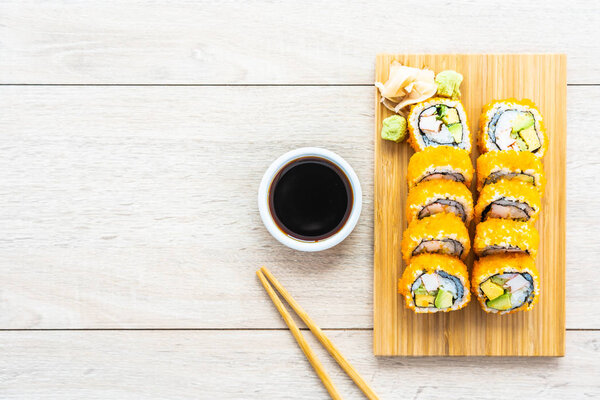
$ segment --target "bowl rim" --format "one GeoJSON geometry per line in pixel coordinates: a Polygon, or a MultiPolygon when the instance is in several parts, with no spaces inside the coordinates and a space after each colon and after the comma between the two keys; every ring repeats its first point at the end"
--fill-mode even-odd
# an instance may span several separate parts
{"type": "Polygon", "coordinates": [[[362,208],[362,189],[357,174],[347,161],[337,154],[327,149],[315,147],[302,147],[285,153],[272,162],[265,172],[260,183],[258,191],[258,207],[263,223],[271,235],[281,243],[293,249],[308,252],[322,251],[333,247],[342,242],[354,229],[359,219],[362,208]],[[338,232],[327,238],[315,241],[305,241],[292,237],[281,230],[274,221],[269,208],[269,191],[272,180],[282,168],[295,159],[313,156],[324,158],[338,166],[348,177],[353,194],[353,203],[351,211],[346,222],[338,232]]]}

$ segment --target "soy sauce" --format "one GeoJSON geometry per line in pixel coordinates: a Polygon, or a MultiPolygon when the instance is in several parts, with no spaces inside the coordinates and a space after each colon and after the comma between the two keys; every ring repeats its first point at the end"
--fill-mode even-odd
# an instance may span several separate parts
{"type": "Polygon", "coordinates": [[[269,191],[269,203],[270,211],[278,227],[288,235],[301,240],[312,241],[321,240],[333,235],[342,228],[349,216],[353,203],[353,194],[349,180],[345,174],[338,166],[327,160],[319,157],[302,157],[289,163],[282,168],[272,181],[269,191]]]}

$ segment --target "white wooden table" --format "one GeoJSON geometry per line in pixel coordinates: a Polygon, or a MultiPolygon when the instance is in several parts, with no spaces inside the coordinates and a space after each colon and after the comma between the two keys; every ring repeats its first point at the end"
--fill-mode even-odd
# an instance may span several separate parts
{"type": "MultiPolygon", "coordinates": [[[[597,127],[600,116],[600,7],[597,1],[478,2],[473,0],[439,1],[390,1],[375,6],[366,1],[288,2],[258,0],[241,4],[229,1],[0,1],[0,399],[316,399],[328,396],[253,274],[262,263],[269,267],[384,399],[594,398],[600,395],[600,314],[595,303],[598,287],[600,138],[597,127]],[[567,356],[559,359],[529,358],[376,358],[372,355],[373,73],[375,53],[386,52],[564,52],[568,54],[567,356]],[[356,169],[364,189],[364,211],[355,232],[340,246],[319,254],[303,254],[282,247],[265,230],[258,215],[255,194],[263,171],[281,152],[307,145],[327,147],[345,157],[356,169]]],[[[360,393],[324,353],[318,351],[336,383],[348,398],[361,398],[360,393]]]]}

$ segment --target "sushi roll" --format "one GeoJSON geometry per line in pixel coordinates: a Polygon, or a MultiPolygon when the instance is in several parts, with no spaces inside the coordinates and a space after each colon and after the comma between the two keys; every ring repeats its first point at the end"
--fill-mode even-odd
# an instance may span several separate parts
{"type": "Polygon", "coordinates": [[[463,183],[469,188],[473,177],[473,166],[469,154],[466,150],[444,146],[438,147],[429,147],[422,151],[414,154],[409,161],[407,172],[407,181],[410,189],[421,182],[438,179],[444,179],[463,183]]]}
{"type": "Polygon", "coordinates": [[[471,282],[473,294],[477,297],[483,309],[488,313],[507,314],[521,310],[530,311],[538,300],[540,293],[540,286],[539,275],[532,257],[524,254],[509,254],[484,257],[474,263],[471,282]]]}
{"type": "Polygon", "coordinates": [[[435,97],[412,106],[409,115],[407,119],[410,136],[410,143],[416,152],[421,151],[428,147],[447,146],[463,149],[470,153],[471,151],[471,134],[468,126],[466,114],[460,100],[452,100],[447,98],[435,97]]]}
{"type": "Polygon", "coordinates": [[[516,180],[502,180],[496,183],[487,185],[482,189],[475,207],[476,222],[484,221],[490,218],[500,218],[528,222],[535,222],[539,214],[541,207],[541,196],[538,190],[530,184],[516,180]]]}
{"type": "Polygon", "coordinates": [[[480,223],[476,227],[476,231],[473,243],[473,249],[476,254],[481,257],[497,254],[518,253],[522,253],[535,257],[539,246],[539,235],[533,224],[523,222],[504,219],[497,219],[493,218],[480,223]]]}
{"type": "Polygon", "coordinates": [[[473,204],[472,195],[468,188],[463,184],[447,180],[432,180],[423,182],[409,191],[406,209],[407,220],[408,224],[417,219],[422,219],[435,214],[442,213],[451,213],[457,216],[466,224],[470,223],[473,216],[473,204]]]}
{"type": "Polygon", "coordinates": [[[453,214],[440,213],[421,220],[413,220],[404,232],[401,246],[403,258],[407,263],[414,256],[425,253],[436,253],[449,255],[465,259],[470,250],[470,243],[469,234],[467,229],[460,218],[453,214]]]}
{"type": "Polygon", "coordinates": [[[504,150],[527,151],[532,153],[538,157],[543,157],[548,145],[541,114],[532,101],[528,100],[506,99],[492,102],[485,107],[480,119],[479,149],[482,154],[495,150],[504,150]]]}
{"type": "Polygon", "coordinates": [[[412,258],[399,281],[399,293],[404,295],[407,307],[418,313],[429,313],[453,311],[465,307],[470,300],[469,282],[466,265],[459,259],[448,255],[432,254],[421,254],[412,258]]]}
{"type": "Polygon", "coordinates": [[[481,191],[485,185],[492,184],[502,180],[519,180],[531,184],[537,188],[540,193],[543,193],[545,182],[545,177],[542,162],[533,153],[510,150],[508,151],[491,151],[480,156],[477,160],[477,190],[481,191]]]}

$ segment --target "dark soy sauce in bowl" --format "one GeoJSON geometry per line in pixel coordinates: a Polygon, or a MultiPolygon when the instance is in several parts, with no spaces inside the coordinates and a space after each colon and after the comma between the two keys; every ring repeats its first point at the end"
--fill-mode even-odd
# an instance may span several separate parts
{"type": "Polygon", "coordinates": [[[277,226],[286,234],[297,239],[308,241],[315,241],[327,238],[338,232],[345,224],[350,214],[353,204],[353,194],[349,179],[339,167],[328,160],[320,157],[309,156],[296,159],[285,165],[277,174],[271,183],[269,190],[269,206],[270,212],[277,226]]]}

